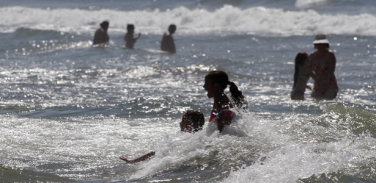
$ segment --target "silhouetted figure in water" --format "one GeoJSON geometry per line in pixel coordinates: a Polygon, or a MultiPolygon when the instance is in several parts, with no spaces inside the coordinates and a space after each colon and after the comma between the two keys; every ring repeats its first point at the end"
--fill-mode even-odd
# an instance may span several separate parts
{"type": "Polygon", "coordinates": [[[124,37],[124,40],[126,44],[126,48],[131,49],[135,48],[134,47],[134,45],[137,40],[141,35],[141,33],[139,33],[137,37],[135,37],[133,36],[135,28],[133,24],[128,24],[127,27],[127,32],[124,37]]]}
{"type": "Polygon", "coordinates": [[[100,24],[100,28],[97,29],[94,36],[93,45],[104,43],[108,43],[109,41],[109,37],[107,33],[107,31],[109,27],[109,23],[108,21],[104,21],[100,24]]]}
{"type": "Polygon", "coordinates": [[[310,77],[311,78],[315,79],[315,76],[312,71],[310,66],[310,62],[308,54],[305,52],[300,52],[296,55],[295,59],[295,63],[294,82],[292,91],[290,95],[292,100],[305,100],[304,95],[306,88],[312,90],[307,84],[307,83],[310,77]]]}
{"type": "Polygon", "coordinates": [[[203,88],[206,90],[208,99],[213,97],[214,101],[209,121],[209,126],[215,125],[221,133],[225,126],[230,125],[236,117],[236,112],[232,109],[235,107],[241,107],[246,103],[245,98],[242,93],[234,82],[229,81],[228,75],[223,71],[218,70],[216,71],[210,71],[205,77],[205,82],[203,88]],[[232,102],[230,99],[224,92],[228,85],[230,86],[230,90],[232,102]]]}
{"type": "Polygon", "coordinates": [[[176,50],[173,37],[172,38],[172,34],[176,31],[176,25],[172,24],[170,25],[169,26],[168,31],[166,31],[163,35],[161,43],[161,50],[171,53],[176,53],[176,50]]]}
{"type": "Polygon", "coordinates": [[[318,34],[315,38],[313,43],[316,49],[315,53],[310,54],[311,67],[316,76],[313,91],[311,95],[313,98],[320,99],[331,100],[336,98],[339,89],[337,83],[336,77],[334,73],[336,65],[336,58],[333,52],[329,50],[329,42],[324,34],[318,34]]]}

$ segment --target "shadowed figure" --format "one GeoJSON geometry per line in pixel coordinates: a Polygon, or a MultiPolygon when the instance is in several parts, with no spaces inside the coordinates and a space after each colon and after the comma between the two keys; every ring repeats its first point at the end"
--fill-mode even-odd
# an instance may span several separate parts
{"type": "Polygon", "coordinates": [[[292,100],[305,100],[304,95],[306,88],[312,90],[307,84],[307,83],[310,77],[311,78],[315,79],[315,76],[312,71],[310,66],[310,62],[308,54],[305,52],[300,52],[296,55],[295,59],[295,63],[294,82],[292,91],[290,95],[292,100]]]}
{"type": "Polygon", "coordinates": [[[316,76],[313,91],[311,95],[314,98],[321,100],[321,99],[330,100],[336,98],[338,91],[338,87],[336,78],[334,73],[336,65],[336,58],[333,52],[329,51],[329,42],[324,34],[319,34],[315,37],[315,41],[313,43],[316,49],[317,50],[310,55],[311,67],[316,76]]]}
{"type": "Polygon", "coordinates": [[[97,29],[94,36],[93,45],[104,43],[108,43],[109,41],[109,37],[107,33],[107,31],[109,27],[109,23],[108,21],[104,21],[100,24],[100,28],[97,29]]]}
{"type": "Polygon", "coordinates": [[[244,97],[242,93],[234,82],[230,82],[227,74],[223,71],[210,71],[205,77],[205,83],[203,87],[207,92],[207,97],[214,99],[212,110],[210,115],[209,124],[216,125],[218,129],[221,133],[225,126],[226,125],[230,125],[235,117],[237,113],[231,108],[238,107],[242,107],[246,102],[244,97]],[[232,102],[224,92],[228,85],[230,86],[230,90],[232,102]]]}
{"type": "Polygon", "coordinates": [[[139,33],[135,38],[134,34],[133,36],[135,28],[133,24],[128,24],[127,27],[127,32],[124,37],[124,40],[126,44],[126,48],[131,49],[135,48],[134,47],[134,45],[139,37],[141,36],[141,33],[139,33]]]}
{"type": "Polygon", "coordinates": [[[172,38],[172,34],[176,31],[176,25],[172,24],[170,25],[169,26],[168,31],[166,31],[163,35],[161,43],[161,50],[171,53],[176,53],[176,50],[173,37],[172,38]]]}

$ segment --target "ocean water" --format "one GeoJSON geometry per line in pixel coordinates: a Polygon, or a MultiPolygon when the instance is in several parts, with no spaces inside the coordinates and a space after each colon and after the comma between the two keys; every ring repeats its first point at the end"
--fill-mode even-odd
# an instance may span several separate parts
{"type": "Polygon", "coordinates": [[[375,81],[376,59],[376,0],[264,0],[260,1],[234,0],[129,0],[125,1],[75,0],[64,1],[54,0],[2,0],[0,7],[0,182],[232,182],[297,182],[301,183],[324,182],[376,182],[376,85],[375,81]],[[208,132],[206,122],[204,131],[193,134],[180,133],[179,123],[182,115],[187,109],[200,110],[208,121],[213,100],[207,98],[203,87],[205,74],[211,70],[224,70],[243,92],[249,104],[231,133],[208,132]],[[317,101],[312,99],[308,90],[305,101],[291,101],[289,97],[293,82],[294,58],[299,51],[313,52],[312,38],[319,33],[326,33],[337,58],[336,76],[340,90],[337,99],[329,101],[317,101]],[[161,36],[171,22],[179,27],[174,35],[177,53],[173,55],[159,52],[161,36]],[[110,20],[109,34],[111,42],[107,47],[92,47],[92,40],[95,30],[103,20],[110,20]],[[133,50],[124,49],[123,37],[128,23],[135,23],[136,33],[142,33],[133,50]],[[150,151],[156,151],[155,158],[136,164],[128,164],[118,159],[119,155],[134,158],[150,151]]]}

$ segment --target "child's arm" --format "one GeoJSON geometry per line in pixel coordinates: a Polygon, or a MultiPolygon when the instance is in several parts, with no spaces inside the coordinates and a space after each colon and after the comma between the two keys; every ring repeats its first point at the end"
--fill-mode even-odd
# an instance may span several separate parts
{"type": "Polygon", "coordinates": [[[140,39],[141,34],[140,32],[137,37],[134,38],[136,41],[139,37],[140,39]]]}
{"type": "Polygon", "coordinates": [[[155,152],[153,151],[151,152],[150,152],[140,157],[133,160],[129,160],[129,159],[123,156],[119,157],[119,159],[120,159],[127,162],[128,163],[135,164],[133,163],[138,163],[138,162],[146,160],[155,155],[155,152]]]}
{"type": "Polygon", "coordinates": [[[140,39],[141,33],[139,33],[138,36],[133,36],[133,41],[136,42],[139,37],[140,39]]]}

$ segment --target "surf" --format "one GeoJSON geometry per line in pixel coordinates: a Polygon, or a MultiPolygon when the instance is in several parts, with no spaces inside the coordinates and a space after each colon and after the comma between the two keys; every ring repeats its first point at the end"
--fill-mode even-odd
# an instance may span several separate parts
{"type": "Polygon", "coordinates": [[[0,28],[0,32],[4,32],[15,31],[22,27],[32,29],[49,30],[79,34],[92,34],[99,25],[102,20],[110,20],[110,26],[109,33],[118,35],[125,33],[127,23],[135,23],[137,31],[146,34],[162,34],[167,28],[170,23],[174,23],[178,25],[178,33],[190,35],[201,34],[224,34],[228,33],[262,35],[268,36],[273,35],[283,36],[304,35],[312,35],[323,32],[327,34],[359,35],[370,36],[376,35],[376,16],[371,14],[364,13],[355,15],[337,14],[323,14],[311,9],[295,10],[286,10],[279,8],[269,8],[260,6],[242,9],[231,5],[225,5],[213,11],[200,8],[191,9],[184,7],[177,7],[163,11],[158,9],[152,10],[147,9],[143,10],[125,11],[105,9],[94,10],[74,9],[65,9],[61,8],[53,9],[46,9],[22,7],[6,7],[0,8],[0,14],[8,14],[4,19],[0,28]],[[129,22],[124,22],[123,17],[128,17],[129,22]]]}

